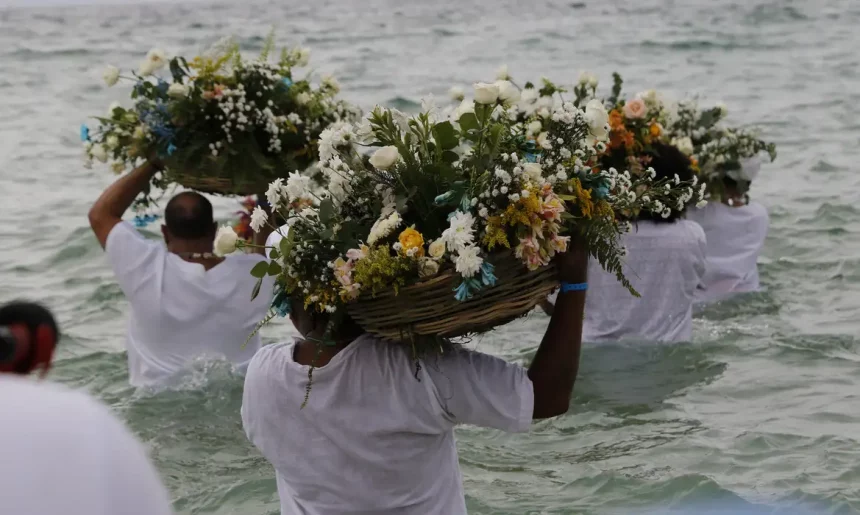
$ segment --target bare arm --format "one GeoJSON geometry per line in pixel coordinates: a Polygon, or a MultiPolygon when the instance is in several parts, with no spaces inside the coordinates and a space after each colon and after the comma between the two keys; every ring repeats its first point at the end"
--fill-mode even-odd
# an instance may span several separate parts
{"type": "Polygon", "coordinates": [[[554,310],[554,306],[552,302],[551,302],[547,299],[543,299],[539,304],[539,305],[546,315],[551,316],[553,315],[554,310]]]}
{"type": "MultiPolygon", "coordinates": [[[[585,291],[559,292],[555,305],[551,308],[552,317],[546,332],[528,371],[528,375],[533,384],[534,400],[533,419],[551,418],[568,412],[572,390],[577,375],[580,356],[582,327],[585,302],[585,291]]],[[[572,246],[567,253],[560,256],[557,262],[560,280],[569,283],[584,283],[587,279],[588,253],[584,248],[572,246]]]]}
{"type": "Polygon", "coordinates": [[[105,248],[108,235],[115,226],[122,221],[123,214],[130,206],[139,193],[142,192],[152,177],[159,170],[156,166],[147,162],[116,181],[103,192],[90,209],[88,217],[92,229],[102,247],[105,248]]]}

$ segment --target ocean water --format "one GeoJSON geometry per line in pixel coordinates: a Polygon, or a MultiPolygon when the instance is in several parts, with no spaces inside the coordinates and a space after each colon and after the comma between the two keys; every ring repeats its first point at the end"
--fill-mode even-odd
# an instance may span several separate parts
{"type": "MultiPolygon", "coordinates": [[[[316,70],[337,74],[347,98],[367,108],[377,103],[412,108],[428,92],[442,98],[450,85],[492,79],[496,68],[505,62],[520,81],[546,76],[570,84],[583,69],[599,73],[607,84],[612,70],[622,71],[630,91],[650,88],[727,103],[735,123],[758,123],[779,147],[779,161],[765,167],[751,194],[771,212],[771,228],[759,269],[768,291],[714,306],[696,317],[693,342],[674,345],[587,345],[570,414],[536,424],[529,435],[510,435],[469,427],[457,432],[470,514],[643,513],[721,510],[737,513],[854,513],[860,511],[860,228],[860,70],[860,4],[855,0],[540,0],[532,2],[509,0],[321,0],[313,2],[209,2],[153,5],[0,10],[0,268],[0,302],[23,296],[43,301],[58,313],[64,335],[53,379],[88,390],[111,406],[149,447],[180,514],[277,514],[278,504],[272,469],[245,440],[239,417],[242,381],[223,363],[200,361],[189,370],[180,387],[169,391],[136,391],[128,387],[123,338],[127,305],[86,222],[86,209],[113,177],[106,169],[83,169],[77,125],[129,94],[125,88],[107,90],[99,81],[103,64],[133,67],[152,45],[174,53],[194,53],[224,35],[235,35],[249,51],[256,48],[274,23],[281,42],[311,46],[316,70]]],[[[525,363],[532,356],[548,319],[536,313],[473,342],[477,348],[525,363]]],[[[267,341],[284,340],[293,332],[281,322],[265,330],[267,341]]],[[[227,220],[239,204],[216,198],[219,217],[227,220]]]]}

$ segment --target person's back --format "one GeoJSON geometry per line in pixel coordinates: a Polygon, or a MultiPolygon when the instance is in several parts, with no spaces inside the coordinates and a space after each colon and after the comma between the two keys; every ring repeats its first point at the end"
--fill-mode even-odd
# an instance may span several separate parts
{"type": "MultiPolygon", "coordinates": [[[[257,334],[242,346],[268,311],[271,295],[264,292],[251,302],[255,279],[249,274],[252,267],[265,258],[259,255],[244,255],[228,256],[220,263],[207,270],[202,264],[189,262],[168,251],[162,243],[145,239],[137,230],[127,223],[115,225],[107,240],[106,252],[118,282],[129,301],[131,309],[127,339],[130,381],[135,386],[163,384],[193,360],[201,357],[224,358],[243,371],[261,344],[257,334]]],[[[264,290],[271,291],[271,280],[267,279],[264,290]]]]}
{"type": "Polygon", "coordinates": [[[704,273],[706,244],[704,232],[696,223],[686,220],[678,220],[673,223],[660,223],[646,220],[638,222],[631,232],[622,236],[623,243],[627,249],[627,256],[622,270],[641,297],[637,299],[618,281],[614,274],[607,273],[596,262],[590,265],[589,275],[593,290],[586,300],[583,341],[597,342],[627,339],[646,341],[682,341],[690,339],[692,332],[692,307],[695,291],[704,273]]]}
{"type": "Polygon", "coordinates": [[[0,442],[4,442],[0,463],[0,496],[3,513],[18,515],[75,514],[98,515],[167,515],[172,513],[169,497],[148,459],[142,446],[104,406],[84,394],[70,391],[58,386],[0,374],[0,412],[5,413],[0,429],[0,442]]]}
{"type": "Polygon", "coordinates": [[[118,180],[105,191],[92,207],[89,214],[91,227],[105,251],[118,283],[129,301],[131,310],[127,339],[130,381],[133,386],[158,386],[166,384],[198,357],[223,358],[232,363],[242,372],[261,343],[258,335],[243,345],[268,312],[274,280],[265,278],[255,300],[251,301],[256,280],[250,273],[255,264],[264,259],[263,255],[218,256],[213,251],[217,226],[214,222],[212,204],[199,193],[183,192],[173,197],[165,207],[164,243],[148,240],[129,224],[122,221],[122,215],[158,169],[147,163],[118,180]]]}
{"type": "Polygon", "coordinates": [[[470,424],[512,432],[528,430],[532,420],[554,417],[567,412],[578,369],[588,250],[573,241],[567,253],[558,257],[556,267],[562,287],[555,313],[528,369],[492,356],[455,347],[415,361],[410,344],[384,341],[366,334],[347,316],[332,330],[328,314],[304,309],[304,300],[299,295],[287,298],[291,320],[302,337],[295,342],[263,347],[254,358],[247,371],[242,406],[242,422],[248,438],[275,467],[282,515],[365,515],[466,515],[466,509],[453,429],[458,424],[470,424]]]}
{"type": "Polygon", "coordinates": [[[702,226],[707,238],[707,270],[701,285],[696,294],[696,300],[705,303],[724,299],[736,293],[754,292],[760,289],[757,263],[766,239],[769,223],[768,213],[765,207],[757,203],[735,206],[731,206],[718,202],[713,202],[701,209],[695,209],[688,212],[688,217],[702,226]]]}

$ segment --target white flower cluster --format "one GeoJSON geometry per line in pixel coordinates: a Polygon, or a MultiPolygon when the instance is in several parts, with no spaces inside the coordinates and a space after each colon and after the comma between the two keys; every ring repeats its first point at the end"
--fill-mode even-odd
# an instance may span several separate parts
{"type": "Polygon", "coordinates": [[[321,163],[325,164],[337,155],[337,148],[351,143],[355,138],[352,125],[345,122],[336,122],[321,133],[319,141],[319,154],[321,163]]]}
{"type": "MultiPolygon", "coordinates": [[[[280,152],[282,145],[280,137],[284,123],[288,119],[283,116],[276,116],[271,109],[272,102],[260,109],[255,100],[248,100],[246,90],[243,84],[239,84],[236,89],[224,89],[218,102],[218,106],[222,113],[217,119],[222,122],[222,129],[228,143],[233,143],[233,131],[240,132],[246,131],[249,125],[262,127],[270,136],[268,151],[273,152],[280,152]]],[[[221,147],[220,142],[210,145],[213,156],[217,156],[221,147]]]]}
{"type": "Polygon", "coordinates": [[[466,278],[472,277],[479,272],[483,263],[483,259],[480,255],[480,249],[475,243],[475,218],[470,212],[456,211],[449,221],[449,228],[444,231],[440,239],[444,243],[447,250],[451,255],[451,259],[455,265],[456,271],[466,278]]]}
{"type": "Polygon", "coordinates": [[[372,246],[382,239],[391,234],[395,229],[401,225],[402,219],[396,211],[385,217],[376,221],[370,231],[367,242],[368,245],[372,246]]]}

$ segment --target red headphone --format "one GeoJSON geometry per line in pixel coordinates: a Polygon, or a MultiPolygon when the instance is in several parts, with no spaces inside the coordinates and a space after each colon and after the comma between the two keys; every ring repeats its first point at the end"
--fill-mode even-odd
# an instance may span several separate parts
{"type": "Polygon", "coordinates": [[[41,369],[40,377],[45,377],[50,369],[57,340],[57,335],[54,329],[48,324],[41,324],[36,327],[35,332],[31,332],[29,327],[24,323],[7,325],[15,339],[12,359],[8,363],[0,364],[0,372],[11,372],[25,375],[41,369]]]}

